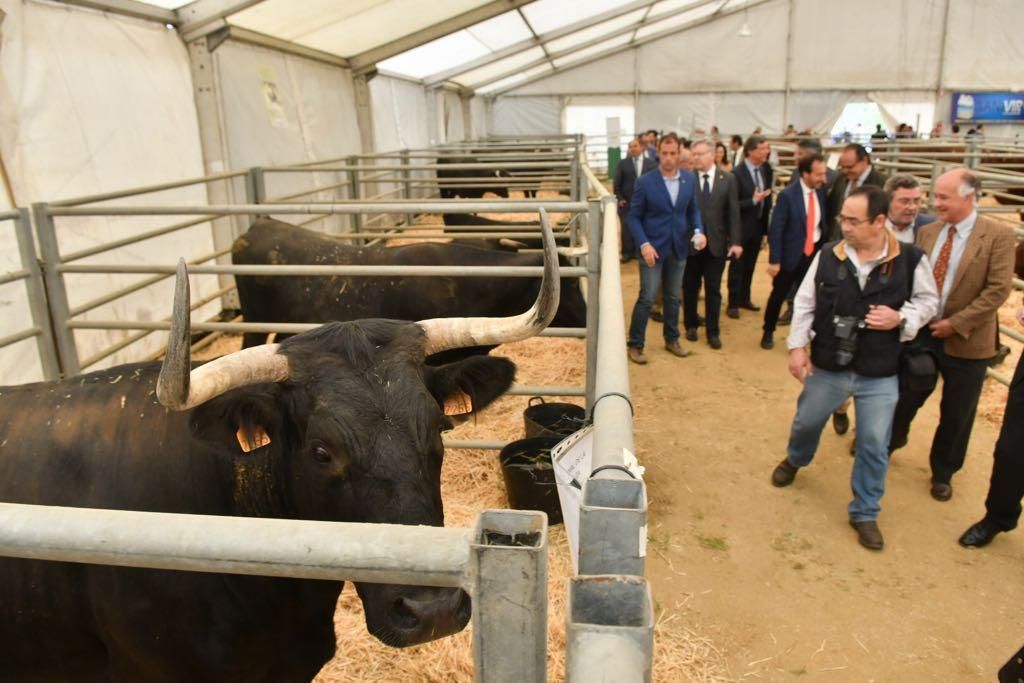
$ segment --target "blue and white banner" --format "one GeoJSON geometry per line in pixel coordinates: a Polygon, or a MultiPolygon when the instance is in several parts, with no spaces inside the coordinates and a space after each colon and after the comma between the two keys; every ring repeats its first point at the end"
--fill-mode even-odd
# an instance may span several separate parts
{"type": "Polygon", "coordinates": [[[952,119],[958,123],[983,122],[1014,123],[1024,123],[1024,93],[998,92],[1000,93],[952,92],[952,119]]]}

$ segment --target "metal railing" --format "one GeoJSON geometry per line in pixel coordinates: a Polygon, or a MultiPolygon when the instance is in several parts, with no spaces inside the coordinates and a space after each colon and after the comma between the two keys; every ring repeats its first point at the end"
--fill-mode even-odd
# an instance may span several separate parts
{"type": "Polygon", "coordinates": [[[516,680],[539,683],[546,679],[547,597],[547,520],[543,512],[491,510],[480,513],[473,528],[452,528],[160,513],[0,503],[0,555],[19,558],[142,568],[340,581],[463,588],[472,598],[474,678],[481,683],[516,680]],[[533,540],[523,545],[500,545],[491,540],[497,535],[533,540]]]}

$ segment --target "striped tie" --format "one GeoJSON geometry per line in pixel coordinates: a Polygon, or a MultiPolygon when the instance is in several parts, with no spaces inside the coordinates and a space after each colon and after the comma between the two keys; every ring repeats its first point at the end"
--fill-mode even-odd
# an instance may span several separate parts
{"type": "Polygon", "coordinates": [[[954,238],[956,234],[956,225],[950,225],[946,239],[942,246],[935,264],[933,268],[933,274],[939,291],[940,297],[943,293],[945,281],[949,266],[954,238]]]}

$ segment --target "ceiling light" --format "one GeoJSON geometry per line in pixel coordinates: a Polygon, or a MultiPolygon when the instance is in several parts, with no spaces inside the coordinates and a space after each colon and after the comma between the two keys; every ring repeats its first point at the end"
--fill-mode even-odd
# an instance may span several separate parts
{"type": "Polygon", "coordinates": [[[738,32],[737,35],[744,38],[749,37],[753,34],[752,33],[748,23],[744,22],[738,32]]]}

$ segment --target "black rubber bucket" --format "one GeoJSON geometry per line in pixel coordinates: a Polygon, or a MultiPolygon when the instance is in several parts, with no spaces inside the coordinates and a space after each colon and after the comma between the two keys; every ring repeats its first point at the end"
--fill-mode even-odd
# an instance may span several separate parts
{"type": "Polygon", "coordinates": [[[534,437],[511,442],[501,450],[499,458],[510,508],[522,510],[538,510],[547,513],[549,525],[560,524],[563,520],[550,452],[551,449],[561,441],[563,437],[534,437]]]}
{"type": "Polygon", "coordinates": [[[524,413],[525,434],[526,438],[540,437],[556,437],[563,438],[572,434],[584,426],[586,417],[586,412],[584,408],[574,404],[564,403],[547,403],[540,397],[531,397],[524,413]]]}

